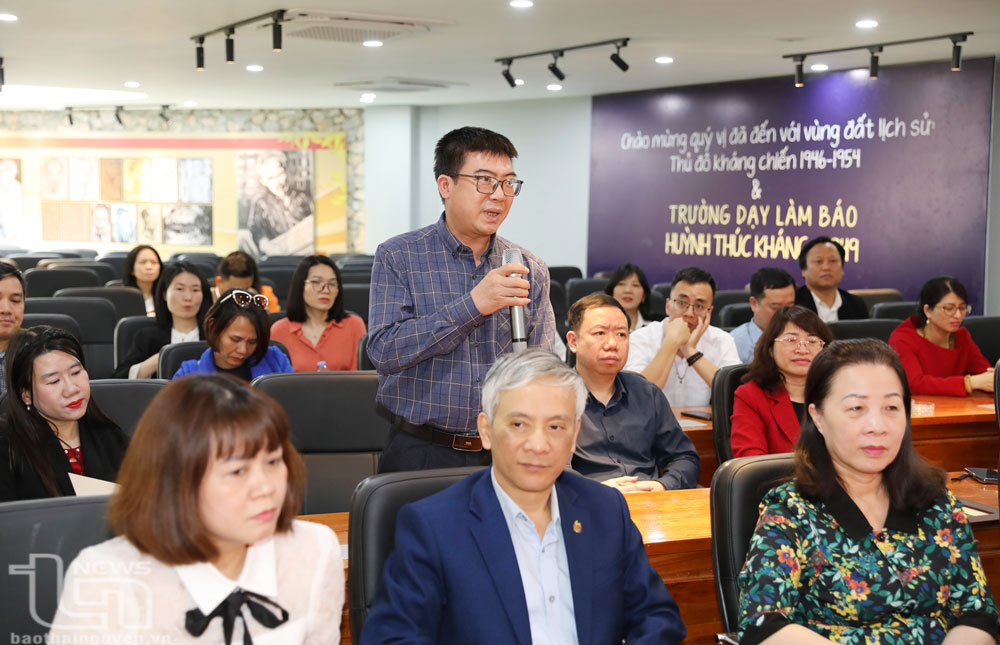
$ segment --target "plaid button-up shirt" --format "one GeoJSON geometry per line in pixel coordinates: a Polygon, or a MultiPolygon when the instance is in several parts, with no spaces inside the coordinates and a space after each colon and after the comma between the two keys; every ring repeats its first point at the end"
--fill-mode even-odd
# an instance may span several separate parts
{"type": "MultiPolygon", "coordinates": [[[[483,317],[473,302],[470,291],[492,270],[502,265],[503,250],[518,247],[495,234],[477,267],[472,252],[448,230],[443,214],[436,224],[391,238],[377,248],[373,269],[370,295],[368,352],[379,373],[377,401],[393,413],[414,424],[428,424],[454,433],[475,434],[483,378],[496,359],[512,351],[509,307],[483,317]]],[[[546,265],[535,255],[521,248],[527,268],[531,303],[525,307],[529,346],[553,350],[556,335],[554,315],[549,298],[549,277],[546,265]]]]}

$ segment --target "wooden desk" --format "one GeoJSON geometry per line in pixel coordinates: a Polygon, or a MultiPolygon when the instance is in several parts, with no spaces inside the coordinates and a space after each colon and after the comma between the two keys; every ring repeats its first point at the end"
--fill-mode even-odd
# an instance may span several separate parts
{"type": "MultiPolygon", "coordinates": [[[[689,490],[626,494],[632,518],[641,533],[651,564],[661,575],[679,606],[688,634],[685,643],[711,644],[722,627],[716,596],[711,550],[710,491],[706,488],[689,490]]],[[[1000,522],[979,523],[973,527],[984,569],[994,595],[1000,595],[1000,522]]],[[[956,496],[989,506],[997,506],[997,486],[983,485],[968,478],[960,482],[949,481],[949,487],[956,496]]],[[[348,513],[303,516],[299,518],[330,526],[337,534],[342,545],[347,543],[348,513]]],[[[346,602],[341,627],[342,645],[351,644],[346,602]]]]}
{"type": "MultiPolygon", "coordinates": [[[[992,395],[978,392],[969,397],[923,396],[912,397],[915,402],[935,404],[934,415],[911,417],[912,435],[916,449],[925,459],[949,471],[972,467],[996,468],[1000,457],[1000,436],[997,429],[992,395]]],[[[684,410],[712,411],[708,405],[673,408],[679,420],[699,422],[703,425],[686,427],[684,431],[691,439],[701,459],[700,484],[708,488],[717,466],[715,455],[712,422],[681,416],[684,410]]]]}

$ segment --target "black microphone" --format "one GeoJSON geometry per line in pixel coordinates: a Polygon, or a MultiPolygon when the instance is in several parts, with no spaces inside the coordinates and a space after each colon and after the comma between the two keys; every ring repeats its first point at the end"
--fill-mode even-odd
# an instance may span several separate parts
{"type": "MultiPolygon", "coordinates": [[[[510,307],[512,341],[513,353],[517,354],[527,349],[527,336],[525,315],[523,306],[518,305],[510,307]]],[[[512,263],[523,264],[523,258],[519,249],[515,248],[510,248],[503,251],[502,259],[502,263],[506,265],[512,263]]]]}

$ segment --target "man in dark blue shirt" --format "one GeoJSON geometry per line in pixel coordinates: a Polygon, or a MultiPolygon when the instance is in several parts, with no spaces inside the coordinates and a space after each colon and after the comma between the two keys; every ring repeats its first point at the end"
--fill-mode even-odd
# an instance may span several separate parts
{"type": "Polygon", "coordinates": [[[629,343],[629,316],[614,298],[605,294],[590,294],[573,304],[569,312],[568,348],[576,354],[576,366],[589,392],[572,463],[573,468],[584,475],[625,492],[691,488],[696,487],[700,468],[700,459],[691,441],[680,427],[663,392],[654,384],[638,374],[621,371],[627,360],[629,343]]]}

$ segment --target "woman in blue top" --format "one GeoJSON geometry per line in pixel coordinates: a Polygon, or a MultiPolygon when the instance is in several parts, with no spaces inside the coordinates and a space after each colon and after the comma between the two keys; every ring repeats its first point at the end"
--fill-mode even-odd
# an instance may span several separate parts
{"type": "Polygon", "coordinates": [[[293,368],[286,355],[276,347],[269,346],[270,323],[267,311],[268,300],[265,296],[252,294],[241,289],[234,288],[225,292],[209,310],[204,321],[205,338],[210,346],[198,360],[185,361],[174,375],[174,379],[193,373],[227,373],[247,382],[262,374],[292,372],[293,368]]]}

